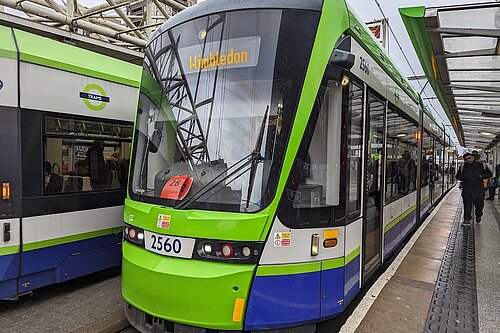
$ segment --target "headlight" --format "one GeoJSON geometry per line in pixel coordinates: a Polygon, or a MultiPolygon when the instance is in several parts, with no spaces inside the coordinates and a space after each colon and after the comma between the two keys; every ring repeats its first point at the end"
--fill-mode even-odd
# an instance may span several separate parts
{"type": "Polygon", "coordinates": [[[124,229],[123,233],[124,239],[124,240],[135,244],[143,247],[144,245],[144,230],[136,227],[127,225],[124,229]]]}
{"type": "Polygon", "coordinates": [[[202,240],[196,240],[195,249],[193,256],[193,259],[198,259],[214,261],[241,263],[246,263],[251,264],[258,263],[264,244],[263,242],[240,242],[200,239],[202,240]]]}

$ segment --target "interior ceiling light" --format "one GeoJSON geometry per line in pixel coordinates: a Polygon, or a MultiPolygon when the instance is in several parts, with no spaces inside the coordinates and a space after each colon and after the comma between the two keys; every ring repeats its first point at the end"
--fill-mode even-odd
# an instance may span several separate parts
{"type": "Polygon", "coordinates": [[[495,137],[497,135],[489,132],[481,131],[478,133],[483,136],[491,137],[495,137]]]}

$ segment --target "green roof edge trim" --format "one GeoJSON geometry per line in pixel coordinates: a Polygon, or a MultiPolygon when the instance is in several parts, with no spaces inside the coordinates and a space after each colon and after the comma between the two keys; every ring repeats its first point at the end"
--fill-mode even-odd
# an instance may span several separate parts
{"type": "Polygon", "coordinates": [[[69,45],[44,37],[38,36],[21,30],[13,29],[18,42],[21,61],[49,67],[108,81],[139,88],[140,85],[141,67],[127,62],[69,45]]]}
{"type": "Polygon", "coordinates": [[[1,26],[0,27],[0,41],[2,41],[0,44],[0,58],[17,59],[17,50],[12,34],[12,29],[7,27],[1,26]]]}
{"type": "Polygon", "coordinates": [[[461,144],[464,144],[462,135],[458,135],[462,133],[462,129],[455,127],[457,123],[453,119],[453,115],[447,100],[444,87],[441,82],[441,78],[439,72],[434,70],[434,54],[429,36],[427,32],[424,20],[425,12],[425,7],[421,6],[413,7],[399,8],[399,10],[401,17],[419,60],[428,80],[453,127],[461,144]]]}
{"type": "Polygon", "coordinates": [[[408,96],[414,100],[414,102],[420,105],[420,96],[416,93],[408,82],[406,78],[401,75],[401,73],[392,61],[392,60],[385,50],[380,46],[366,26],[350,7],[349,5],[349,14],[350,26],[349,30],[353,37],[361,44],[367,46],[366,50],[389,75],[394,81],[408,96]],[[356,29],[357,26],[360,29],[356,29]]]}

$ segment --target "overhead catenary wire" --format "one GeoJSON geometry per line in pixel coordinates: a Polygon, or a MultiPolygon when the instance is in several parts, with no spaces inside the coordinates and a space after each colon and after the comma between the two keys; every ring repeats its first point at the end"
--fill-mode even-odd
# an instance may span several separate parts
{"type": "MultiPolygon", "coordinates": [[[[388,19],[383,10],[378,0],[374,0],[374,1],[383,17],[386,22],[390,32],[396,43],[400,51],[414,76],[417,77],[417,75],[403,49],[397,37],[390,24],[388,19]]],[[[420,96],[423,92],[423,94],[428,101],[430,99],[425,90],[426,87],[429,81],[423,86],[420,80],[416,80],[421,88],[420,96]]],[[[431,102],[426,104],[433,109],[435,113],[441,120],[446,125],[447,121],[444,120],[435,107],[431,102]]],[[[455,135],[456,137],[456,132],[455,135]]]]}
{"type": "MultiPolygon", "coordinates": [[[[380,4],[378,0],[374,0],[378,8],[384,19],[387,23],[387,25],[391,34],[395,40],[396,44],[397,44],[400,51],[408,65],[414,76],[417,77],[417,75],[411,64],[404,51],[394,31],[393,30],[391,25],[380,4]]],[[[423,92],[423,87],[420,81],[421,80],[416,80],[423,92]]],[[[425,96],[425,92],[424,90],[424,94],[425,96]]]]}

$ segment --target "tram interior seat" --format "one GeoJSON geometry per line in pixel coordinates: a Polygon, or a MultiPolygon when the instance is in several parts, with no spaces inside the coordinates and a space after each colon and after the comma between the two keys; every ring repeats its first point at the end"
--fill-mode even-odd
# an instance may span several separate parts
{"type": "Polygon", "coordinates": [[[91,191],[92,189],[90,182],[90,177],[86,176],[63,175],[63,188],[62,192],[67,192],[69,193],[91,191]]]}
{"type": "Polygon", "coordinates": [[[63,188],[63,177],[59,175],[53,174],[49,176],[49,180],[47,184],[45,189],[46,193],[61,193],[61,192],[63,188]]]}
{"type": "Polygon", "coordinates": [[[297,193],[294,199],[293,208],[308,208],[321,207],[322,203],[322,199],[323,187],[322,185],[314,184],[299,184],[297,188],[297,193]]]}

